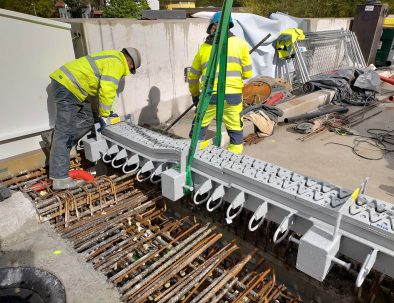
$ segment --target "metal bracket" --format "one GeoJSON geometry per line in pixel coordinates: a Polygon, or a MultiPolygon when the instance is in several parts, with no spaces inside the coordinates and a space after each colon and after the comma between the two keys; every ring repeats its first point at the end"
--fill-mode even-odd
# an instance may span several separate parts
{"type": "Polygon", "coordinates": [[[153,161],[147,161],[138,172],[136,176],[136,180],[140,182],[146,181],[146,180],[150,179],[150,178],[153,173],[154,172],[152,172],[155,167],[153,163],[153,161]],[[151,171],[149,172],[151,172],[148,177],[143,178],[139,177],[144,173],[151,171]]]}
{"type": "Polygon", "coordinates": [[[162,163],[157,166],[157,167],[153,172],[150,177],[150,181],[154,184],[156,184],[160,182],[161,180],[161,174],[163,171],[164,163],[162,163]],[[154,180],[155,177],[160,177],[156,180],[154,180]]]}
{"type": "Polygon", "coordinates": [[[198,188],[193,197],[193,203],[197,205],[199,205],[205,203],[209,198],[210,197],[209,192],[212,190],[213,186],[212,181],[209,179],[208,179],[202,183],[198,188]],[[207,197],[201,200],[197,200],[198,196],[201,196],[205,194],[208,193],[207,197]]]}
{"type": "Polygon", "coordinates": [[[108,160],[106,157],[112,155],[119,152],[119,147],[117,145],[113,145],[103,154],[102,159],[102,161],[105,163],[111,163],[112,159],[110,156],[108,160]]]}
{"type": "Polygon", "coordinates": [[[228,224],[232,224],[234,219],[240,214],[243,208],[244,204],[246,200],[245,197],[245,193],[242,191],[240,191],[230,203],[229,207],[227,208],[226,215],[226,223],[228,224]],[[231,215],[231,211],[238,209],[235,214],[231,215]]]}
{"type": "Polygon", "coordinates": [[[356,283],[356,287],[360,287],[363,283],[366,277],[369,273],[370,271],[373,267],[377,258],[377,255],[379,251],[377,249],[373,249],[367,256],[361,268],[357,277],[356,283]]]}
{"type": "Polygon", "coordinates": [[[128,158],[128,159],[124,164],[122,168],[122,170],[125,174],[134,173],[138,170],[139,166],[139,164],[140,160],[138,155],[136,154],[135,154],[128,158]],[[130,170],[127,169],[127,167],[135,165],[135,168],[130,170]]]}
{"type": "Polygon", "coordinates": [[[274,244],[278,244],[284,240],[287,236],[290,230],[290,229],[294,222],[294,218],[292,217],[296,214],[292,212],[291,212],[284,218],[276,230],[273,237],[273,242],[274,244]],[[282,236],[278,239],[279,234],[282,234],[282,236]]]}
{"type": "Polygon", "coordinates": [[[252,232],[257,230],[263,222],[266,215],[268,211],[268,204],[265,200],[257,209],[254,213],[249,221],[248,226],[249,230],[252,231],[252,232]],[[255,223],[253,222],[258,222],[257,224],[253,225],[255,223]]]}
{"type": "Polygon", "coordinates": [[[215,210],[219,207],[220,207],[223,201],[223,198],[225,194],[224,186],[223,185],[219,185],[213,192],[211,196],[209,198],[207,202],[206,207],[209,212],[211,212],[215,210]],[[212,207],[210,206],[212,202],[217,200],[219,199],[221,200],[212,207]]]}
{"type": "Polygon", "coordinates": [[[118,168],[124,165],[124,164],[127,160],[127,153],[126,149],[121,149],[120,152],[119,151],[113,159],[112,158],[111,164],[113,168],[118,168]],[[122,160],[120,159],[125,159],[125,161],[120,164],[115,164],[115,161],[122,160]]]}

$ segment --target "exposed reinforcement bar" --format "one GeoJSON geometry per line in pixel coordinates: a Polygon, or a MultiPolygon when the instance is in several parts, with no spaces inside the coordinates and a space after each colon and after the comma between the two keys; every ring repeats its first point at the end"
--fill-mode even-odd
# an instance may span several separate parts
{"type": "MultiPolygon", "coordinates": [[[[279,226],[274,236],[274,242],[279,243],[287,237],[290,230],[302,235],[300,239],[290,236],[289,240],[299,244],[296,268],[319,280],[323,281],[334,263],[350,269],[350,265],[337,257],[342,254],[362,263],[356,283],[359,288],[372,268],[394,278],[394,207],[389,203],[364,195],[365,185],[359,188],[360,192],[346,189],[312,178],[306,177],[276,165],[246,156],[232,154],[226,150],[213,146],[209,146],[196,154],[192,167],[193,177],[193,201],[197,204],[206,204],[208,211],[214,211],[225,201],[228,205],[226,216],[228,224],[245,208],[253,212],[249,222],[249,230],[256,230],[265,219],[276,222],[279,226]]],[[[175,201],[184,196],[186,157],[189,145],[188,140],[173,139],[163,135],[126,122],[122,122],[108,127],[94,139],[83,139],[87,160],[94,161],[101,159],[126,173],[136,173],[138,181],[151,180],[154,184],[161,181],[163,196],[175,201]]]]}

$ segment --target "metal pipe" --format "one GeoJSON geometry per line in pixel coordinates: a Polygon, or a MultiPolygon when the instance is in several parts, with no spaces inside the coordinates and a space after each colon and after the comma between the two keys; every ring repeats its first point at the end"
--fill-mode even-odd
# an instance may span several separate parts
{"type": "Polygon", "coordinates": [[[300,115],[286,118],[284,120],[285,123],[293,123],[297,121],[303,120],[307,120],[318,117],[324,115],[332,113],[344,113],[348,112],[349,109],[346,107],[340,107],[338,108],[333,108],[323,109],[316,111],[300,115]]]}

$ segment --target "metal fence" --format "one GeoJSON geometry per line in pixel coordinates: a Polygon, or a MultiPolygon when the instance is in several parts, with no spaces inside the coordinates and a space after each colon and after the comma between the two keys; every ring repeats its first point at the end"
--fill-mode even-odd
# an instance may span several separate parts
{"type": "Polygon", "coordinates": [[[362,68],[367,66],[361,52],[357,39],[354,33],[348,30],[335,30],[333,31],[325,31],[305,33],[305,40],[294,42],[294,57],[291,59],[295,69],[294,82],[303,83],[315,78],[319,74],[343,68],[362,68]]]}

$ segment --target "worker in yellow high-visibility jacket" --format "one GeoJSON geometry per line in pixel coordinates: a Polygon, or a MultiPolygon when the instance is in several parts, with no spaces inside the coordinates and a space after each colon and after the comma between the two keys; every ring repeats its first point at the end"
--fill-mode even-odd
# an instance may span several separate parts
{"type": "MultiPolygon", "coordinates": [[[[227,68],[224,109],[223,120],[230,138],[230,142],[226,149],[239,155],[243,150],[243,120],[240,115],[243,106],[242,97],[243,80],[250,78],[252,75],[252,64],[248,44],[242,39],[235,36],[229,31],[227,62],[227,68]]],[[[202,89],[204,82],[217,24],[220,20],[221,12],[217,12],[211,19],[207,31],[208,35],[205,41],[194,58],[192,66],[188,74],[189,89],[195,104],[197,104],[199,99],[200,89],[202,89]]],[[[202,127],[199,138],[201,141],[205,139],[206,132],[210,124],[216,115],[217,85],[218,72],[217,71],[213,91],[214,91],[209,105],[202,122],[202,127]]],[[[234,26],[231,16],[230,18],[230,29],[234,26]]]]}
{"type": "Polygon", "coordinates": [[[120,51],[108,50],[99,52],[68,62],[50,75],[52,80],[50,92],[53,94],[52,98],[56,105],[56,119],[49,160],[49,176],[53,181],[53,190],[69,189],[77,187],[82,182],[69,178],[69,165],[70,161],[69,154],[72,147],[77,141],[91,129],[96,119],[101,125],[100,130],[106,126],[103,117],[117,117],[111,110],[119,83],[122,77],[135,73],[142,63],[139,51],[131,46],[120,51]],[[98,116],[93,114],[92,105],[85,100],[89,96],[98,96],[98,116]]]}

